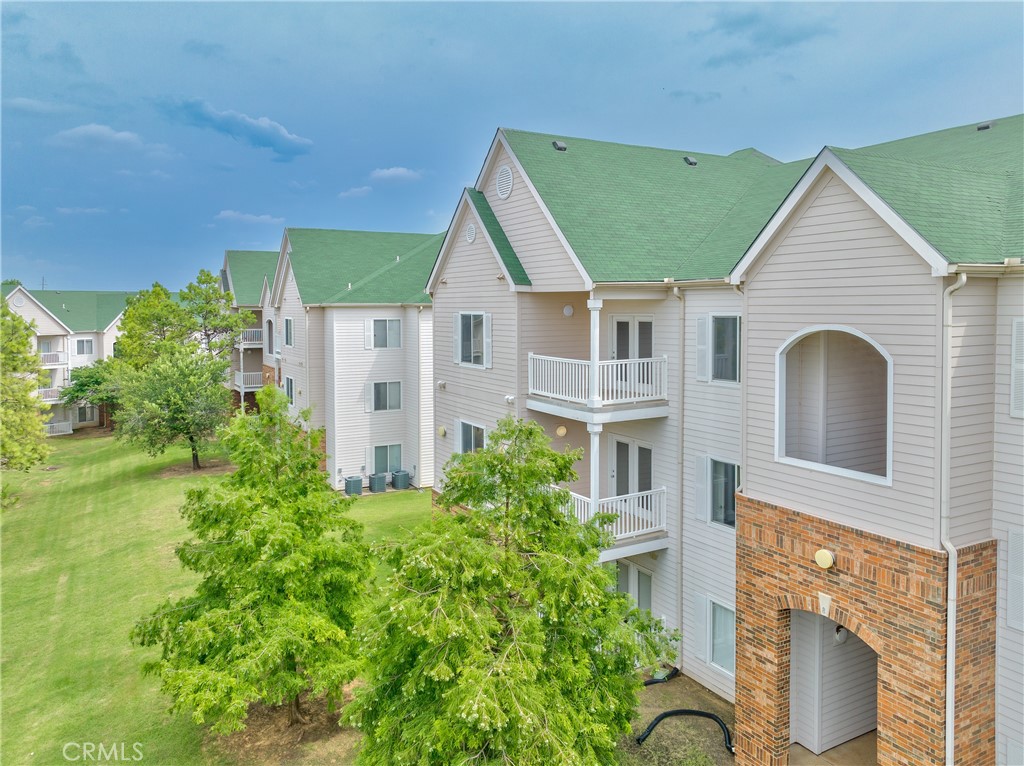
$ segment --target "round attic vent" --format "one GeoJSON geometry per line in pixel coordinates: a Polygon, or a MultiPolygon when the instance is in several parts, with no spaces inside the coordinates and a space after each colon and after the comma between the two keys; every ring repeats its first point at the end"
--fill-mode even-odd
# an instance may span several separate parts
{"type": "Polygon", "coordinates": [[[507,199],[512,191],[513,183],[513,174],[509,165],[502,165],[498,171],[496,179],[496,190],[500,199],[507,199]]]}
{"type": "Polygon", "coordinates": [[[467,225],[465,234],[467,242],[471,243],[475,241],[476,235],[476,228],[474,224],[471,223],[467,225]]]}
{"type": "Polygon", "coordinates": [[[13,302],[16,307],[20,307],[24,306],[25,302],[24,295],[19,294],[14,297],[13,302]]]}

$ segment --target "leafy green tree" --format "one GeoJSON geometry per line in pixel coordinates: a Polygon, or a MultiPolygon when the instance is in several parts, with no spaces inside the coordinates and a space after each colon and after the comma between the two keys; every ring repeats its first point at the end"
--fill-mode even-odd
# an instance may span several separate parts
{"type": "Polygon", "coordinates": [[[97,406],[116,406],[119,396],[120,379],[116,373],[117,365],[114,360],[100,359],[90,365],[72,369],[70,373],[70,382],[61,393],[61,402],[66,406],[74,406],[82,401],[97,406]]]}
{"type": "Polygon", "coordinates": [[[218,358],[230,357],[231,352],[242,330],[252,324],[255,318],[251,311],[235,312],[232,308],[233,297],[231,293],[222,290],[219,280],[210,272],[204,269],[199,272],[195,281],[187,286],[180,294],[181,304],[191,317],[194,327],[194,335],[202,350],[218,358]]]}
{"type": "Polygon", "coordinates": [[[140,291],[137,295],[128,298],[127,305],[119,326],[120,334],[116,346],[116,357],[130,368],[140,369],[152,362],[164,351],[185,345],[191,340],[195,326],[194,322],[188,311],[158,282],[154,282],[152,289],[140,291]]]}
{"type": "Polygon", "coordinates": [[[320,468],[319,432],[306,433],[289,418],[287,397],[269,386],[257,393],[259,412],[237,413],[220,437],[237,469],[214,487],[189,490],[181,512],[195,538],[179,546],[176,553],[184,566],[203,577],[193,595],[167,602],[133,628],[132,639],[141,645],[161,645],[162,658],[146,665],[146,670],[160,675],[163,690],[173,698],[173,710],[190,712],[197,724],[210,720],[219,733],[244,728],[249,703],[290,704],[293,723],[304,721],[298,698],[304,692],[340,699],[342,686],[353,678],[358,666],[357,647],[351,635],[353,617],[363,598],[372,567],[369,552],[361,540],[362,526],[346,515],[351,501],[332,490],[320,468]]]}
{"type": "Polygon", "coordinates": [[[641,678],[639,666],[652,664],[668,645],[660,624],[636,608],[629,596],[616,592],[613,574],[598,563],[599,551],[611,541],[600,527],[612,518],[605,513],[586,526],[565,511],[569,492],[551,487],[576,478],[572,468],[582,451],[554,452],[539,425],[507,418],[490,434],[484,450],[458,456],[446,466],[446,483],[438,504],[455,512],[437,515],[427,529],[385,551],[394,571],[359,634],[366,651],[365,681],[346,711],[346,719],[364,732],[359,764],[453,766],[457,764],[580,765],[617,763],[616,744],[638,708],[641,678]]]}
{"type": "Polygon", "coordinates": [[[0,468],[25,470],[43,461],[51,451],[47,443],[45,424],[49,406],[42,403],[37,393],[41,371],[40,358],[33,348],[34,326],[12,311],[5,300],[0,300],[0,468]]]}
{"type": "Polygon", "coordinates": [[[117,435],[140,446],[151,455],[161,454],[169,445],[186,441],[191,449],[193,469],[200,469],[199,454],[201,449],[227,421],[233,411],[230,392],[223,384],[228,362],[197,353],[191,347],[166,347],[157,358],[142,369],[124,368],[118,378],[120,389],[119,412],[117,435]]]}

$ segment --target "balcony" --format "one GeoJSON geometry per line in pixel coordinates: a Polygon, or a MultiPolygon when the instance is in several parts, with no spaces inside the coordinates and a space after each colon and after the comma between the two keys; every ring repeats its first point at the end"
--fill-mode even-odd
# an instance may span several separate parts
{"type": "Polygon", "coordinates": [[[255,391],[263,387],[263,372],[235,372],[235,389],[242,392],[255,391]]]}
{"type": "Polygon", "coordinates": [[[237,344],[240,348],[253,348],[262,347],[263,343],[263,329],[247,329],[243,330],[237,344]]]}
{"type": "MultiPolygon", "coordinates": [[[[616,518],[606,527],[616,542],[610,550],[602,552],[601,560],[605,561],[665,548],[667,544],[667,489],[662,488],[601,499],[597,503],[597,512],[616,514],[616,518]]],[[[587,523],[593,516],[593,504],[589,498],[570,491],[570,502],[568,510],[573,513],[580,522],[587,523]]]]}
{"type": "Polygon", "coordinates": [[[47,436],[52,436],[67,435],[72,433],[72,425],[71,421],[62,421],[49,423],[44,426],[47,436]]]}
{"type": "Polygon", "coordinates": [[[47,388],[41,388],[37,389],[37,394],[44,403],[54,403],[59,401],[63,387],[49,387],[47,388]]]}
{"type": "Polygon", "coordinates": [[[67,352],[42,352],[40,355],[42,366],[47,367],[65,365],[68,363],[68,357],[67,352]]]}
{"type": "Polygon", "coordinates": [[[528,408],[590,423],[606,423],[668,416],[668,357],[599,361],[595,364],[586,360],[545,356],[529,353],[529,397],[527,403],[528,408]]]}

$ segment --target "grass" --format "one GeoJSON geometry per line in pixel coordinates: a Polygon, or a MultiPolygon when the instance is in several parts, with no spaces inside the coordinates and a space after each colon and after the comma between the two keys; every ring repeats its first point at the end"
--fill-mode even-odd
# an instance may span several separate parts
{"type": "MultiPolygon", "coordinates": [[[[79,435],[52,440],[55,451],[45,465],[23,474],[3,474],[3,483],[20,496],[20,502],[0,516],[0,572],[3,581],[1,670],[3,723],[0,745],[3,764],[65,764],[63,749],[67,743],[122,743],[129,759],[136,753],[132,746],[139,742],[144,763],[214,765],[233,761],[219,748],[206,746],[207,732],[183,716],[167,715],[168,699],[159,692],[157,679],[140,674],[141,663],[156,656],[156,650],[132,646],[127,637],[134,622],[165,599],[185,594],[195,581],[174,556],[174,546],[190,534],[178,513],[186,488],[217,480],[215,475],[196,476],[190,471],[188,450],[174,449],[155,459],[111,438],[79,435]]],[[[404,492],[358,498],[351,513],[364,524],[367,540],[391,539],[429,517],[430,493],[404,492]]],[[[83,752],[73,744],[69,756],[83,752]]]]}

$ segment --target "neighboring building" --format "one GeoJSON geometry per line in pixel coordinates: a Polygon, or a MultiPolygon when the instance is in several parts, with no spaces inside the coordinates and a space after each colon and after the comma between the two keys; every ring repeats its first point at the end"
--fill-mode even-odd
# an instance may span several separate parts
{"type": "Polygon", "coordinates": [[[499,129],[474,187],[464,192],[428,283],[435,313],[435,473],[453,453],[478,448],[499,418],[510,413],[540,422],[557,447],[586,447],[571,501],[578,517],[616,510],[615,543],[601,558],[618,563],[619,587],[683,634],[678,660],[683,671],[737,705],[738,764],[785,763],[791,741],[818,752],[877,727],[878,763],[935,763],[944,759],[946,635],[948,559],[942,529],[957,552],[956,762],[1022,764],[1022,534],[1024,426],[1024,306],[1021,173],[1024,119],[1014,117],[852,151],[826,149],[814,160],[781,164],[750,148],[722,157],[499,129]],[[814,563],[819,548],[835,553],[837,564],[826,571],[814,563]]]}
{"type": "Polygon", "coordinates": [[[223,290],[232,294],[234,308],[239,311],[247,311],[253,314],[251,325],[242,331],[233,350],[229,375],[229,385],[234,393],[236,405],[240,406],[243,400],[249,408],[255,405],[255,391],[265,385],[275,383],[272,370],[264,365],[264,337],[261,299],[264,286],[274,275],[279,253],[275,251],[246,251],[230,250],[225,252],[221,276],[223,290]]]}
{"type": "Polygon", "coordinates": [[[387,474],[388,482],[396,470],[408,471],[412,485],[429,488],[433,483],[432,310],[423,288],[444,234],[432,235],[287,228],[275,266],[258,299],[263,333],[263,374],[289,395],[295,413],[310,409],[308,427],[325,429],[326,468],[333,487],[344,488],[346,477],[360,476],[365,486],[372,474],[387,474]]]}
{"type": "Polygon", "coordinates": [[[43,376],[40,381],[39,394],[43,401],[51,405],[51,414],[47,429],[49,435],[67,434],[80,428],[103,425],[102,409],[84,403],[69,407],[60,404],[61,391],[69,384],[71,369],[89,365],[98,360],[112,358],[114,345],[119,333],[119,323],[129,297],[135,294],[130,292],[92,291],[29,290],[23,286],[16,286],[6,292],[5,299],[12,310],[36,326],[35,345],[41,356],[43,376]]]}

